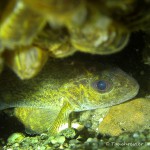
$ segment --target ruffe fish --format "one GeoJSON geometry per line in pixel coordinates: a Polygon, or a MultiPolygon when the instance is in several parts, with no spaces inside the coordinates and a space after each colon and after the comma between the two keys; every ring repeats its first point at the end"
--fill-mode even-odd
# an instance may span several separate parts
{"type": "Polygon", "coordinates": [[[61,125],[68,120],[70,113],[74,111],[80,111],[89,110],[108,107],[119,104],[128,100],[136,96],[139,90],[139,86],[135,79],[130,76],[120,69],[116,67],[105,65],[99,63],[95,63],[72,60],[65,59],[63,60],[49,60],[41,72],[35,77],[31,79],[27,80],[21,80],[14,74],[10,70],[6,70],[1,74],[0,79],[0,110],[15,107],[16,111],[16,115],[26,128],[37,133],[41,133],[48,130],[52,135],[58,132],[61,125]]]}

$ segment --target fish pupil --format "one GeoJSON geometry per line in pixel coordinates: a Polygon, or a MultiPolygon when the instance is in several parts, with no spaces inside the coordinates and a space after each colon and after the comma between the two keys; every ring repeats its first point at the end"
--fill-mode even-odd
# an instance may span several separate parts
{"type": "Polygon", "coordinates": [[[106,82],[101,80],[102,81],[98,81],[97,84],[97,88],[102,91],[106,90],[107,88],[107,83],[106,82]]]}

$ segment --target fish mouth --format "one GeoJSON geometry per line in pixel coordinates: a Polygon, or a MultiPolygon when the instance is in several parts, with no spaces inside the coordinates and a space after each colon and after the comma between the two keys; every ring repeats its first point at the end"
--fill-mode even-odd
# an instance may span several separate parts
{"type": "Polygon", "coordinates": [[[126,100],[129,100],[133,98],[138,94],[140,87],[137,83],[136,89],[131,93],[133,94],[126,94],[131,96],[127,96],[129,97],[123,100],[125,101],[126,100]]]}
{"type": "Polygon", "coordinates": [[[130,100],[134,98],[138,93],[140,88],[139,84],[135,81],[136,85],[134,86],[134,90],[128,93],[126,93],[126,94],[122,99],[122,100],[117,103],[113,104],[113,102],[109,104],[106,104],[105,107],[109,107],[117,105],[130,100]]]}
{"type": "Polygon", "coordinates": [[[140,85],[138,83],[133,77],[129,76],[128,77],[132,86],[127,87],[126,92],[124,95],[123,97],[122,95],[122,99],[119,99],[121,100],[117,103],[113,105],[119,104],[132,99],[136,96],[138,95],[136,94],[138,94],[140,89],[140,85]]]}
{"type": "Polygon", "coordinates": [[[92,110],[100,108],[101,107],[95,106],[91,105],[93,106],[89,105],[90,106],[86,105],[80,105],[80,107],[79,108],[75,110],[77,112],[89,110],[92,110]]]}

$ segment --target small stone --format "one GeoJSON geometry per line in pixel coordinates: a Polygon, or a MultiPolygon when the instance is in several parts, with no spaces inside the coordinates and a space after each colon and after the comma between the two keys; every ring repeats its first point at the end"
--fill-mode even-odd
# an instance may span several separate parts
{"type": "Polygon", "coordinates": [[[52,139],[51,142],[52,144],[56,144],[57,142],[57,140],[56,139],[52,139]]]}
{"type": "Polygon", "coordinates": [[[92,125],[92,123],[89,119],[85,124],[86,129],[87,128],[90,128],[92,125]]]}
{"type": "Polygon", "coordinates": [[[14,147],[18,147],[19,145],[19,143],[15,143],[14,146],[14,147]]]}
{"type": "Polygon", "coordinates": [[[60,136],[56,137],[56,139],[57,143],[62,144],[64,143],[66,139],[65,138],[64,136],[60,136]]]}
{"type": "Polygon", "coordinates": [[[52,144],[63,144],[65,141],[66,140],[64,136],[55,136],[57,137],[52,137],[50,140],[52,144]]]}
{"type": "Polygon", "coordinates": [[[145,135],[142,133],[140,133],[139,138],[139,140],[144,142],[146,139],[145,135]]]}
{"type": "Polygon", "coordinates": [[[38,145],[37,150],[46,150],[46,147],[44,146],[39,146],[38,145]]]}
{"type": "Polygon", "coordinates": [[[88,138],[86,142],[92,142],[93,140],[93,138],[88,138]]]}
{"type": "Polygon", "coordinates": [[[8,143],[10,143],[21,142],[24,138],[25,137],[24,134],[20,133],[14,133],[7,139],[8,143]]]}
{"type": "Polygon", "coordinates": [[[133,136],[134,138],[138,138],[139,136],[139,134],[138,133],[134,133],[133,136]]]}
{"type": "Polygon", "coordinates": [[[38,138],[36,137],[32,139],[32,144],[34,144],[38,143],[38,138]]]}
{"type": "Polygon", "coordinates": [[[72,139],[76,136],[76,132],[75,129],[71,128],[68,128],[64,130],[60,133],[68,139],[72,139]]]}
{"type": "Polygon", "coordinates": [[[58,148],[60,145],[61,144],[57,143],[53,145],[54,148],[58,148]]]}
{"type": "Polygon", "coordinates": [[[150,142],[147,142],[146,145],[149,146],[150,146],[150,142]]]}
{"type": "Polygon", "coordinates": [[[101,147],[105,145],[103,144],[105,144],[103,140],[101,140],[99,142],[99,146],[101,147]]]}
{"type": "Polygon", "coordinates": [[[75,144],[82,143],[76,139],[73,139],[69,141],[69,144],[75,144]]]}
{"type": "Polygon", "coordinates": [[[41,140],[45,140],[48,139],[48,135],[44,133],[43,132],[40,136],[41,140]]]}

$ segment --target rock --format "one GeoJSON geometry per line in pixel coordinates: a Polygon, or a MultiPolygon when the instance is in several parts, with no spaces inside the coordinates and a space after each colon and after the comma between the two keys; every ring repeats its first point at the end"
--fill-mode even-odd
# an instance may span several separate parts
{"type": "Polygon", "coordinates": [[[119,105],[113,106],[109,111],[107,115],[99,126],[99,132],[103,134],[108,134],[112,136],[117,136],[125,132],[134,132],[146,129],[149,129],[150,119],[150,99],[140,98],[138,98],[119,105]]]}
{"type": "Polygon", "coordinates": [[[16,143],[17,141],[17,143],[21,142],[24,138],[25,136],[21,133],[14,133],[7,139],[8,143],[16,143]]]}

